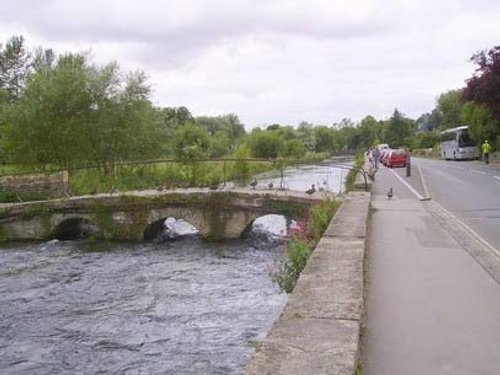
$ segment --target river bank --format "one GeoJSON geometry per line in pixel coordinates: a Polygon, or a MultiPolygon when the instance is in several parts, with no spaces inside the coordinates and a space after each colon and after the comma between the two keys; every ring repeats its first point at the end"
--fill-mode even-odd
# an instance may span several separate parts
{"type": "Polygon", "coordinates": [[[370,192],[350,192],[337,212],[313,253],[300,277],[280,318],[276,321],[265,339],[259,342],[256,353],[245,369],[244,375],[280,374],[293,375],[323,374],[350,375],[354,374],[357,368],[359,359],[359,338],[361,330],[363,311],[363,284],[366,231],[370,200],[370,192]]]}

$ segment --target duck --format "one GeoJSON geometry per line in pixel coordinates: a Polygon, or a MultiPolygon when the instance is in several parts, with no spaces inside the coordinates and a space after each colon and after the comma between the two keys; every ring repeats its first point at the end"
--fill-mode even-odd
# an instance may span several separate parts
{"type": "Polygon", "coordinates": [[[268,184],[268,189],[271,190],[273,189],[274,185],[272,181],[268,184]]]}
{"type": "Polygon", "coordinates": [[[256,178],[254,178],[254,179],[249,185],[253,188],[251,189],[255,189],[255,187],[256,187],[258,183],[256,178]]]}
{"type": "Polygon", "coordinates": [[[389,200],[393,197],[393,189],[391,186],[388,192],[387,191],[387,196],[389,200]]]}
{"type": "Polygon", "coordinates": [[[316,191],[315,184],[312,184],[310,190],[309,188],[306,192],[306,194],[311,195],[315,193],[316,191]]]}
{"type": "Polygon", "coordinates": [[[219,184],[216,184],[209,186],[209,190],[218,190],[219,188],[219,184]]]}

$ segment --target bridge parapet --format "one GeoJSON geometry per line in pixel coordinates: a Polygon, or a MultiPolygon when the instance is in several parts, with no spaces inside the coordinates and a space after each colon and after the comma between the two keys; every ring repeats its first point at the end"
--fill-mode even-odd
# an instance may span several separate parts
{"type": "Polygon", "coordinates": [[[214,191],[199,189],[186,189],[175,191],[159,192],[155,190],[113,194],[105,194],[74,197],[69,199],[0,205],[0,241],[13,240],[46,240],[54,237],[58,227],[67,221],[79,219],[99,227],[106,238],[116,240],[130,240],[137,241],[143,239],[146,228],[157,221],[170,216],[187,221],[197,227],[202,236],[213,239],[236,238],[259,216],[272,213],[278,213],[290,218],[297,218],[303,216],[309,206],[315,202],[322,200],[325,196],[308,196],[304,193],[289,191],[285,192],[242,189],[227,191],[214,191]]]}

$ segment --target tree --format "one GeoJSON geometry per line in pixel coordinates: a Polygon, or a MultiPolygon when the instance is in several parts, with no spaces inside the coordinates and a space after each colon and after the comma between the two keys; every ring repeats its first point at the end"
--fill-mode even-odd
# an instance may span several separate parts
{"type": "Polygon", "coordinates": [[[463,113],[463,118],[471,123],[471,132],[476,141],[480,142],[485,139],[489,139],[491,143],[495,144],[496,150],[500,149],[500,46],[495,46],[491,50],[479,52],[472,56],[471,60],[478,65],[473,77],[467,80],[467,85],[463,92],[463,99],[470,102],[464,106],[463,113]]]}
{"type": "Polygon", "coordinates": [[[285,140],[282,147],[281,156],[285,157],[289,157],[293,158],[298,159],[302,158],[306,152],[306,150],[302,142],[301,142],[297,139],[288,139],[290,140],[285,140]]]}
{"type": "Polygon", "coordinates": [[[359,128],[361,146],[363,149],[367,149],[373,146],[378,143],[381,138],[381,130],[382,130],[377,121],[373,116],[369,115],[364,118],[361,121],[359,128]]]}
{"type": "Polygon", "coordinates": [[[336,133],[339,140],[339,144],[341,148],[339,151],[350,152],[355,152],[358,147],[360,143],[359,140],[359,133],[357,129],[352,125],[344,126],[339,129],[336,133]]]}
{"type": "Polygon", "coordinates": [[[463,96],[466,101],[473,101],[486,107],[495,119],[500,121],[500,46],[496,46],[487,52],[483,51],[477,53],[472,56],[471,60],[478,65],[473,77],[467,80],[467,86],[463,92],[463,96]]]}
{"type": "Polygon", "coordinates": [[[26,50],[23,36],[14,36],[9,39],[4,48],[0,44],[0,90],[5,90],[7,97],[10,101],[16,100],[20,95],[24,87],[31,63],[31,54],[26,50]]]}
{"type": "Polygon", "coordinates": [[[200,125],[206,128],[208,132],[211,136],[217,135],[219,133],[223,133],[229,141],[230,150],[235,152],[240,138],[245,134],[245,130],[243,125],[236,114],[231,113],[226,115],[213,117],[205,116],[196,117],[195,122],[200,125]]]}
{"type": "Polygon", "coordinates": [[[55,164],[62,168],[66,168],[91,162],[111,165],[119,160],[148,158],[159,153],[161,137],[153,108],[148,98],[149,90],[145,75],[140,72],[128,74],[124,80],[117,65],[113,63],[101,68],[89,64],[86,54],[70,54],[59,56],[56,64],[47,63],[38,65],[36,69],[28,78],[25,90],[8,112],[8,125],[6,129],[6,145],[13,160],[19,163],[36,163],[55,164]]]}
{"type": "Polygon", "coordinates": [[[336,152],[335,145],[335,139],[333,129],[326,126],[317,126],[313,128],[316,141],[316,145],[315,150],[317,152],[326,152],[331,154],[336,152]]]}
{"type": "Polygon", "coordinates": [[[355,124],[354,123],[350,118],[343,118],[339,123],[335,123],[334,122],[333,127],[341,129],[341,128],[350,127],[354,127],[355,124]]]}
{"type": "Polygon", "coordinates": [[[41,69],[30,76],[23,94],[11,109],[7,134],[7,145],[14,161],[21,163],[52,163],[64,168],[68,167],[81,158],[86,144],[86,138],[82,132],[84,120],[92,105],[92,98],[88,89],[87,78],[88,73],[84,56],[68,54],[59,58],[57,66],[53,69],[41,69]]]}
{"type": "Polygon", "coordinates": [[[470,126],[470,132],[471,136],[479,145],[483,140],[488,139],[492,145],[496,150],[500,149],[500,122],[494,118],[491,113],[485,105],[476,104],[475,102],[470,101],[465,104],[462,111],[462,117],[470,126]]]}
{"type": "Polygon", "coordinates": [[[427,132],[422,132],[417,134],[414,139],[412,146],[412,148],[431,148],[435,146],[439,143],[440,139],[440,134],[439,132],[431,131],[425,131],[427,132]]]}
{"type": "Polygon", "coordinates": [[[441,127],[441,125],[443,122],[443,116],[441,112],[438,108],[434,108],[431,113],[426,113],[421,115],[416,121],[417,130],[422,131],[433,131],[441,127]]]}
{"type": "Polygon", "coordinates": [[[227,135],[222,132],[220,132],[210,137],[210,141],[209,154],[210,158],[218,158],[222,157],[230,152],[231,146],[231,142],[227,135]]]}
{"type": "Polygon", "coordinates": [[[391,147],[396,148],[405,145],[405,140],[413,134],[413,121],[407,118],[397,109],[395,109],[393,114],[388,121],[387,134],[387,140],[391,147]]]}
{"type": "Polygon", "coordinates": [[[437,107],[439,111],[442,116],[441,128],[442,130],[446,129],[460,126],[465,125],[461,117],[461,113],[463,104],[462,97],[463,89],[458,89],[456,90],[451,90],[445,93],[441,94],[437,100],[437,107]]]}
{"type": "Polygon", "coordinates": [[[174,134],[175,156],[180,159],[194,161],[192,160],[202,159],[207,157],[210,144],[208,131],[199,125],[193,123],[189,123],[178,128],[174,134]]]}
{"type": "Polygon", "coordinates": [[[246,133],[244,126],[240,121],[237,115],[233,113],[223,116],[227,122],[227,126],[225,130],[229,139],[231,142],[231,151],[235,151],[238,145],[239,139],[241,139],[246,133]]]}
{"type": "Polygon", "coordinates": [[[264,131],[260,129],[254,129],[250,135],[249,141],[249,146],[251,153],[254,157],[263,158],[275,158],[279,155],[282,150],[283,140],[276,131],[264,131]]]}
{"type": "Polygon", "coordinates": [[[181,106],[182,107],[175,107],[157,108],[157,111],[161,120],[164,130],[164,134],[168,137],[172,135],[175,130],[181,126],[195,121],[189,110],[185,107],[181,106]]]}
{"type": "Polygon", "coordinates": [[[314,151],[316,147],[316,138],[315,133],[313,127],[313,125],[307,122],[303,121],[299,124],[299,125],[297,129],[297,135],[298,139],[302,142],[307,151],[314,151]]]}

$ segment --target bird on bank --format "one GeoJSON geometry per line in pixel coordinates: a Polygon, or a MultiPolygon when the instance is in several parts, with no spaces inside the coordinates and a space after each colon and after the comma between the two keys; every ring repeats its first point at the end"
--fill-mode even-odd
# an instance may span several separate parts
{"type": "Polygon", "coordinates": [[[209,190],[218,190],[219,188],[219,184],[216,184],[209,186],[209,190]]]}
{"type": "Polygon", "coordinates": [[[315,184],[312,184],[310,190],[309,188],[306,192],[306,194],[311,195],[315,193],[316,191],[315,184]]]}
{"type": "Polygon", "coordinates": [[[255,187],[256,187],[258,183],[255,177],[254,179],[249,185],[253,188],[251,189],[255,189],[255,187]]]}
{"type": "Polygon", "coordinates": [[[391,186],[387,194],[387,196],[389,200],[393,197],[393,189],[391,186]]]}
{"type": "Polygon", "coordinates": [[[274,185],[272,181],[268,184],[268,189],[271,190],[273,189],[274,185]]]}
{"type": "Polygon", "coordinates": [[[165,186],[162,185],[158,186],[156,190],[159,192],[163,192],[165,188],[163,187],[165,186]]]}

